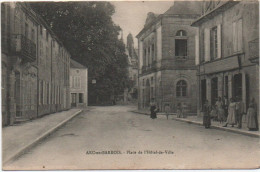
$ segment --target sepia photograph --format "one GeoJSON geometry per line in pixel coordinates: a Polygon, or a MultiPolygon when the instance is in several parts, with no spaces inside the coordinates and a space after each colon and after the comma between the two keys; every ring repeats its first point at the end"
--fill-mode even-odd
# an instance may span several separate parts
{"type": "Polygon", "coordinates": [[[138,170],[155,170],[256,169],[260,169],[259,94],[259,0],[202,0],[136,1],[61,1],[11,1],[1,2],[1,74],[2,170],[138,170]]]}

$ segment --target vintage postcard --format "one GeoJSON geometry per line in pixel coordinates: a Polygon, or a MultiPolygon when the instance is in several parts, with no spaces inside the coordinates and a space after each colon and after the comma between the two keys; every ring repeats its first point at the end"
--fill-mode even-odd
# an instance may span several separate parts
{"type": "Polygon", "coordinates": [[[259,2],[255,0],[236,1],[230,0],[185,1],[166,1],[15,1],[1,2],[1,55],[2,169],[9,170],[102,170],[129,169],[134,170],[147,169],[255,169],[260,167],[259,96],[259,2]]]}

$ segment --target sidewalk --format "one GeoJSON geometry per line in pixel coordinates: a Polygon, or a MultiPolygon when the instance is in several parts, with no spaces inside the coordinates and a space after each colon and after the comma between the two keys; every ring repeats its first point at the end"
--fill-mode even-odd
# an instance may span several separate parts
{"type": "MultiPolygon", "coordinates": [[[[220,124],[219,122],[211,120],[211,128],[217,129],[230,132],[236,133],[249,136],[256,137],[260,138],[260,132],[258,131],[248,131],[247,127],[245,122],[243,122],[242,127],[241,129],[238,129],[236,125],[233,127],[229,126],[227,127],[223,127],[224,123],[220,124]]],[[[169,117],[169,119],[170,119],[178,121],[185,122],[197,125],[203,125],[203,117],[199,116],[189,116],[185,118],[177,118],[177,115],[173,114],[172,113],[169,117]]],[[[150,112],[146,110],[134,110],[130,112],[132,112],[146,115],[150,115],[150,112]]],[[[158,113],[157,116],[159,118],[163,118],[164,115],[165,117],[165,113],[158,113]]],[[[165,118],[166,120],[166,117],[165,118]]]]}
{"type": "Polygon", "coordinates": [[[21,155],[28,150],[47,137],[74,117],[83,111],[79,109],[71,109],[69,110],[56,113],[44,116],[45,117],[40,118],[13,126],[9,126],[2,128],[2,157],[3,165],[17,158],[21,155]]]}

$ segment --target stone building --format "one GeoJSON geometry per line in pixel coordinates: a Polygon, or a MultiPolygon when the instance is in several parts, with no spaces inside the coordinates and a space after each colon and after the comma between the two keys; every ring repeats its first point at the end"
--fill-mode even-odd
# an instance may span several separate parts
{"type": "MultiPolygon", "coordinates": [[[[61,67],[69,71],[69,62],[70,56],[61,43],[57,44],[65,53],[56,57],[52,55],[54,51],[52,45],[54,40],[58,40],[51,30],[47,26],[41,17],[34,12],[27,3],[15,2],[1,3],[1,19],[2,53],[1,52],[2,71],[2,125],[9,125],[17,122],[36,118],[39,116],[53,112],[69,108],[69,104],[59,108],[60,103],[54,103],[51,95],[59,94],[59,88],[55,82],[53,76],[61,76],[62,74],[61,67]],[[54,60],[59,64],[59,69],[58,66],[51,65],[54,60]],[[56,108],[51,109],[52,105],[56,108]],[[58,89],[55,91],[54,87],[58,89]],[[60,60],[63,59],[64,63],[60,60]]],[[[69,92],[69,81],[68,77],[69,73],[67,72],[66,76],[58,78],[63,82],[56,81],[68,92],[64,99],[66,99],[69,92]]]]}
{"type": "Polygon", "coordinates": [[[70,95],[71,93],[70,99],[71,107],[86,107],[88,104],[88,68],[79,63],[74,60],[71,59],[70,64],[70,95]]]}
{"type": "Polygon", "coordinates": [[[201,3],[184,1],[176,1],[172,7],[163,14],[158,15],[149,12],[144,27],[136,37],[138,38],[139,50],[139,108],[147,108],[149,105],[152,98],[154,98],[161,111],[164,111],[164,107],[166,103],[170,105],[172,112],[176,112],[176,108],[178,104],[182,104],[190,114],[196,112],[196,95],[197,97],[196,89],[197,85],[196,80],[195,51],[195,41],[196,29],[190,26],[193,21],[201,15],[201,3]]]}
{"type": "Polygon", "coordinates": [[[132,34],[130,32],[127,37],[126,54],[128,57],[128,69],[129,79],[133,82],[133,86],[129,92],[131,96],[131,98],[137,99],[138,89],[138,60],[137,51],[134,47],[134,43],[132,34]]]}
{"type": "Polygon", "coordinates": [[[255,98],[257,106],[259,103],[259,5],[258,1],[205,1],[203,7],[203,15],[195,21],[193,22],[192,26],[197,27],[196,48],[196,64],[198,68],[198,77],[199,93],[197,101],[198,103],[198,108],[200,108],[207,98],[211,105],[215,103],[218,97],[224,97],[240,99],[243,101],[244,113],[248,107],[250,99],[255,98]]]}

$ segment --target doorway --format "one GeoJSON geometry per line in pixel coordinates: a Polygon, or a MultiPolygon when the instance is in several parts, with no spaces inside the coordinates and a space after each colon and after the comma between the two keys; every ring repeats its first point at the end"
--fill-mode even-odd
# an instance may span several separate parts
{"type": "Polygon", "coordinates": [[[233,90],[233,98],[241,100],[242,98],[242,75],[241,73],[239,74],[234,75],[234,79],[233,90]]]}
{"type": "Polygon", "coordinates": [[[214,78],[212,78],[211,83],[211,105],[215,105],[216,102],[218,98],[218,78],[216,77],[214,78]]]}
{"type": "MultiPolygon", "coordinates": [[[[21,117],[22,114],[21,113],[20,105],[21,101],[20,103],[21,96],[20,91],[21,93],[20,88],[20,74],[19,72],[15,72],[15,81],[14,90],[15,88],[14,92],[14,96],[16,105],[16,117],[21,117]]],[[[10,120],[11,119],[8,119],[8,124],[10,120]]]]}
{"type": "Polygon", "coordinates": [[[76,107],[76,93],[71,93],[71,107],[76,107]]]}
{"type": "Polygon", "coordinates": [[[204,105],[207,98],[206,97],[207,88],[206,85],[206,79],[202,79],[204,80],[201,80],[201,103],[202,101],[201,107],[203,107],[203,105],[204,105]]]}
{"type": "Polygon", "coordinates": [[[146,104],[145,102],[146,107],[149,107],[150,105],[150,84],[149,79],[147,79],[146,84],[146,100],[145,98],[146,104]]]}

